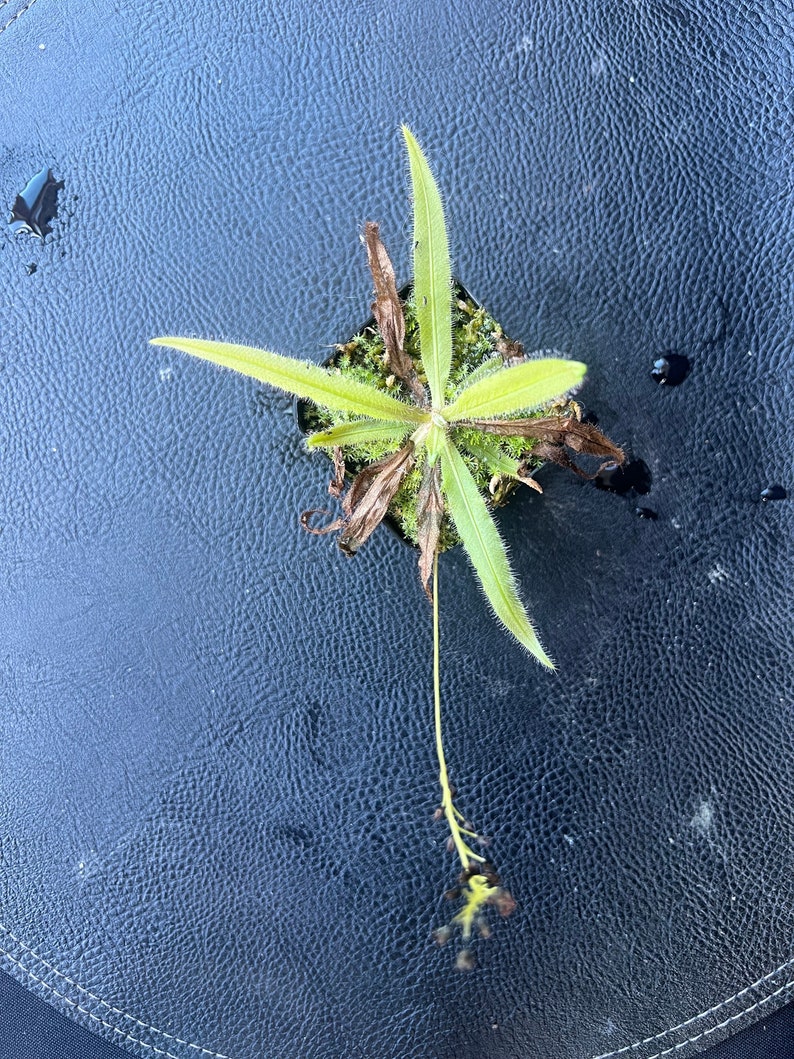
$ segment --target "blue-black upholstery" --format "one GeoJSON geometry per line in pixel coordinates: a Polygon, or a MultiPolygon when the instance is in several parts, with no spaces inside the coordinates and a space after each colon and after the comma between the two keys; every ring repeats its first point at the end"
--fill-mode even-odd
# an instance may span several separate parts
{"type": "MultiPolygon", "coordinates": [[[[686,2],[302,2],[102,4],[12,1],[0,10],[0,180],[7,205],[44,165],[64,184],[45,239],[7,230],[0,241],[0,437],[0,969],[96,1040],[141,1056],[248,1059],[651,1059],[695,1055],[769,1016],[792,996],[791,501],[760,501],[770,484],[791,489],[791,29],[788,3],[686,2]],[[479,969],[462,975],[429,935],[451,912],[441,897],[456,872],[432,813],[437,801],[430,694],[430,616],[411,551],[384,529],[351,561],[297,526],[301,510],[327,504],[327,464],[306,454],[287,398],[146,342],[163,332],[232,339],[322,360],[370,311],[360,224],[377,219],[402,283],[410,276],[410,214],[399,122],[417,132],[444,191],[456,274],[528,348],[555,348],[591,366],[582,401],[652,477],[649,493],[615,495],[551,467],[499,517],[524,593],[559,672],[551,677],[520,652],[491,620],[462,552],[442,558],[443,693],[448,755],[464,811],[494,840],[490,854],[519,906],[477,949],[479,969]],[[650,368],[665,352],[687,357],[692,369],[679,387],[656,385],[650,368]]],[[[0,993],[0,1055],[17,1058],[31,1008],[0,993]]]]}

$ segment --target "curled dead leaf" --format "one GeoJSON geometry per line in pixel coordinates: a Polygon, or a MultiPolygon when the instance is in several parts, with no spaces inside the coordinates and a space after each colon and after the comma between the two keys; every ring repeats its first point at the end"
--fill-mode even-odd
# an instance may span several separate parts
{"type": "Polygon", "coordinates": [[[367,466],[355,478],[343,500],[344,521],[339,541],[340,548],[348,555],[354,555],[382,521],[404,478],[414,465],[414,444],[410,440],[402,449],[367,466]]]}
{"type": "Polygon", "coordinates": [[[421,582],[427,596],[432,602],[432,593],[429,587],[429,583],[437,553],[444,511],[444,504],[441,486],[440,465],[437,461],[433,466],[426,461],[423,468],[422,479],[417,498],[417,539],[420,549],[419,566],[421,582]]]}
{"type": "MultiPolygon", "coordinates": [[[[511,437],[520,437],[537,442],[532,449],[533,455],[565,467],[581,477],[592,479],[608,464],[621,465],[625,460],[624,452],[592,424],[581,422],[576,415],[537,418],[501,419],[473,419],[461,424],[498,436],[511,437]],[[578,466],[565,450],[566,448],[577,454],[602,457],[605,461],[592,475],[578,466]]],[[[521,477],[528,484],[532,484],[528,477],[521,477]]]]}
{"type": "Polygon", "coordinates": [[[404,351],[405,321],[401,302],[398,295],[394,270],[386,249],[380,238],[378,223],[366,222],[364,229],[363,240],[365,244],[369,266],[373,279],[375,298],[371,308],[384,342],[384,357],[387,368],[405,384],[418,406],[423,407],[427,405],[427,398],[424,388],[419,380],[411,357],[404,351]]]}
{"type": "Polygon", "coordinates": [[[345,463],[343,453],[341,447],[337,446],[333,448],[333,458],[334,476],[329,484],[329,494],[338,500],[344,488],[345,476],[345,463]]]}

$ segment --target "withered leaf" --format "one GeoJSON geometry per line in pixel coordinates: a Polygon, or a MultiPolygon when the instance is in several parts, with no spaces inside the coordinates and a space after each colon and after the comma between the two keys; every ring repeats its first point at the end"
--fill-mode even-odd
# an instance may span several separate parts
{"type": "Polygon", "coordinates": [[[428,598],[432,600],[432,593],[429,587],[429,582],[433,569],[433,564],[436,558],[443,515],[443,498],[441,489],[440,464],[437,462],[431,466],[427,460],[423,468],[422,480],[417,497],[417,513],[418,517],[417,538],[420,549],[419,565],[421,581],[428,598]]]}
{"type": "Polygon", "coordinates": [[[332,514],[326,509],[310,509],[302,512],[300,516],[300,524],[304,530],[314,535],[324,535],[342,528],[344,524],[344,520],[339,518],[335,519],[326,525],[319,527],[310,526],[310,521],[315,517],[319,515],[329,516],[332,514]]]}
{"type": "Polygon", "coordinates": [[[559,417],[504,419],[476,419],[461,421],[460,425],[471,426],[484,432],[502,436],[510,436],[547,441],[553,444],[562,444],[576,452],[584,454],[608,457],[621,464],[625,458],[623,451],[591,424],[579,421],[574,415],[559,417]]]}
{"type": "Polygon", "coordinates": [[[341,447],[337,446],[333,450],[333,458],[334,476],[329,484],[329,491],[330,495],[337,499],[340,497],[344,488],[345,474],[345,464],[343,452],[341,447]]]}
{"type": "Polygon", "coordinates": [[[343,507],[346,517],[339,540],[339,546],[347,554],[352,556],[369,537],[383,519],[406,474],[410,471],[414,463],[414,443],[409,441],[403,448],[363,469],[355,479],[343,501],[343,507]]]}
{"type": "Polygon", "coordinates": [[[594,426],[580,421],[573,415],[559,417],[529,418],[498,420],[466,420],[465,425],[499,436],[521,437],[539,442],[533,449],[533,454],[556,463],[573,471],[581,477],[589,478],[596,477],[582,470],[565,452],[565,447],[578,454],[602,457],[605,461],[595,474],[608,464],[613,463],[620,465],[625,461],[625,453],[594,426]]]}
{"type": "Polygon", "coordinates": [[[420,407],[426,406],[427,401],[425,391],[417,376],[412,359],[404,350],[405,328],[404,314],[397,290],[394,270],[386,249],[380,238],[378,223],[366,222],[364,229],[364,239],[369,267],[373,278],[375,298],[371,308],[384,342],[384,358],[388,369],[405,384],[420,407]]]}

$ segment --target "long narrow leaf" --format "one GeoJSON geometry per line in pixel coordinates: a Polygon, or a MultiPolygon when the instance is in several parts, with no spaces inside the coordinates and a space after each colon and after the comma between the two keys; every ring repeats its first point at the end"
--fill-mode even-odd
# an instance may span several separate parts
{"type": "Polygon", "coordinates": [[[525,648],[542,664],[553,669],[554,665],[541,646],[531,622],[518,595],[515,579],[510,568],[504,544],[472,477],[463,460],[453,444],[448,440],[441,453],[442,485],[454,523],[481,583],[483,589],[497,617],[525,648]]]}
{"type": "Polygon", "coordinates": [[[308,436],[307,443],[310,447],[329,447],[365,444],[371,442],[386,442],[393,441],[398,444],[404,439],[410,427],[408,424],[393,421],[361,420],[336,425],[326,430],[308,436]]]}
{"type": "Polygon", "coordinates": [[[261,349],[226,343],[179,337],[162,337],[151,340],[152,344],[171,347],[238,372],[335,411],[349,412],[376,419],[413,423],[419,422],[422,416],[418,409],[400,401],[361,382],[348,378],[307,361],[285,356],[261,349]]]}
{"type": "Polygon", "coordinates": [[[430,389],[434,407],[439,408],[443,406],[452,357],[451,276],[447,236],[441,199],[429,166],[414,136],[406,126],[402,126],[409,159],[413,196],[414,226],[414,289],[421,354],[430,389]]]}
{"type": "Polygon", "coordinates": [[[444,412],[444,417],[451,422],[463,419],[480,418],[512,413],[540,406],[565,393],[580,383],[586,373],[586,365],[576,361],[548,358],[521,363],[490,374],[462,391],[444,412]]]}
{"type": "Polygon", "coordinates": [[[457,389],[456,396],[479,380],[488,376],[504,368],[504,359],[500,356],[496,356],[484,361],[465,376],[461,381],[457,389]]]}

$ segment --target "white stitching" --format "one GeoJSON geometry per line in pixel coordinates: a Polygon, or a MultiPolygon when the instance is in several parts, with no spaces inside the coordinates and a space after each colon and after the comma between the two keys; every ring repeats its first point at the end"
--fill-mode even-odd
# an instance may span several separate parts
{"type": "Polygon", "coordinates": [[[151,1050],[155,1053],[169,1059],[179,1059],[176,1056],[129,1034],[108,1023],[95,1014],[78,1004],[71,998],[61,993],[27,968],[18,960],[3,950],[3,955],[12,963],[19,967],[29,977],[43,986],[55,996],[63,1000],[78,1011],[127,1040],[151,1050]]]}
{"type": "MultiPolygon", "coordinates": [[[[27,0],[27,2],[0,27],[0,33],[4,32],[7,29],[33,6],[36,0],[27,0]]],[[[10,0],[2,0],[0,7],[5,6],[10,0]]]]}
{"type": "Polygon", "coordinates": [[[717,1031],[721,1029],[752,1011],[760,1007],[786,991],[794,985],[794,978],[777,990],[744,1010],[729,1017],[722,1022],[701,1032],[697,1035],[653,1055],[647,1059],[660,1059],[717,1031]]]}
{"type": "MultiPolygon", "coordinates": [[[[618,1056],[658,1042],[676,1032],[687,1028],[722,1009],[766,983],[794,965],[794,959],[790,959],[752,984],[746,986],[735,994],[701,1013],[683,1022],[644,1039],[611,1052],[596,1056],[595,1059],[613,1059],[618,1056]]],[[[723,1027],[754,1010],[794,985],[794,980],[786,983],[774,992],[716,1025],[672,1047],[648,1057],[648,1059],[658,1059],[723,1027]]]]}
{"type": "MultiPolygon", "coordinates": [[[[182,1039],[159,1029],[113,1006],[58,970],[55,966],[39,955],[4,925],[0,922],[0,930],[25,952],[34,958],[40,964],[66,983],[113,1014],[130,1021],[134,1024],[167,1040],[194,1050],[213,1059],[229,1059],[229,1057],[182,1039]]],[[[39,983],[55,995],[103,1026],[119,1034],[122,1038],[139,1044],[168,1059],[179,1059],[171,1053],[136,1038],[124,1030],[105,1021],[70,998],[57,990],[4,949],[0,947],[0,952],[35,981],[39,983]]]]}
{"type": "MultiPolygon", "coordinates": [[[[129,1020],[144,1029],[215,1059],[230,1059],[225,1055],[207,1049],[160,1030],[113,1006],[61,972],[27,945],[0,922],[0,929],[22,949],[58,977],[114,1014],[129,1020]]],[[[705,1011],[681,1023],[642,1040],[596,1057],[594,1059],[610,1059],[656,1042],[713,1014],[777,976],[783,971],[794,965],[794,958],[783,963],[776,969],[705,1011]]],[[[141,1040],[106,1021],[57,990],[5,950],[0,949],[2,954],[32,979],[83,1014],[126,1039],[168,1059],[178,1059],[173,1054],[141,1040]]],[[[712,1027],[707,1028],[694,1036],[650,1056],[646,1059],[661,1059],[721,1029],[762,1006],[794,986],[794,978],[770,994],[712,1027]]]]}

